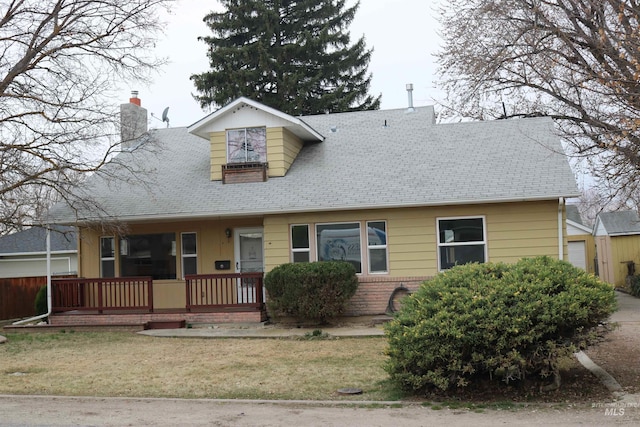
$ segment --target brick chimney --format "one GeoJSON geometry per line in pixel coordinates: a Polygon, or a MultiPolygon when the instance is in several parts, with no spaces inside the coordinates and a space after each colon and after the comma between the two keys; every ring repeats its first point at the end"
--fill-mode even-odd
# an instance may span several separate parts
{"type": "Polygon", "coordinates": [[[138,91],[132,91],[129,103],[121,104],[120,109],[121,141],[122,149],[130,149],[135,143],[137,139],[147,132],[148,126],[147,110],[141,106],[141,101],[138,97],[138,91]]]}

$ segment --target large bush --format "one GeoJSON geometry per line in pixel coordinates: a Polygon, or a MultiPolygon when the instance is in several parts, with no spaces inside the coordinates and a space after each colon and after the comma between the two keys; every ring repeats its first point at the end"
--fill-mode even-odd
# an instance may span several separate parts
{"type": "Polygon", "coordinates": [[[300,321],[309,321],[322,323],[342,313],[348,300],[354,295],[358,285],[355,268],[349,262],[333,261],[327,262],[299,263],[282,264],[265,275],[265,285],[268,295],[268,308],[276,316],[291,316],[300,321]]]}
{"type": "Polygon", "coordinates": [[[528,378],[539,379],[558,374],[559,361],[585,345],[590,332],[614,311],[616,303],[613,288],[568,263],[544,257],[523,260],[513,265],[499,263],[473,264],[456,267],[424,283],[414,294],[407,298],[394,319],[385,326],[389,344],[387,351],[389,358],[385,368],[389,374],[405,388],[418,392],[436,387],[443,390],[465,386],[476,381],[499,380],[507,383],[528,378]]]}

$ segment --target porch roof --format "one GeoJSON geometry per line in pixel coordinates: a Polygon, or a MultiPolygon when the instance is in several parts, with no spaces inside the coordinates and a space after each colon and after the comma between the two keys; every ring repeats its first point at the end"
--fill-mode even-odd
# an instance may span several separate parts
{"type": "Polygon", "coordinates": [[[103,210],[102,214],[81,205],[58,205],[52,212],[52,222],[70,223],[114,217],[127,222],[155,220],[241,216],[257,216],[282,213],[399,207],[466,204],[555,199],[578,196],[574,177],[550,118],[534,118],[435,125],[433,107],[418,107],[413,113],[403,109],[303,116],[299,119],[325,138],[323,143],[306,143],[285,177],[270,178],[265,182],[230,184],[210,180],[210,142],[189,133],[187,128],[152,129],[146,137],[150,143],[129,152],[122,152],[103,172],[92,177],[80,191],[94,198],[103,210]]]}

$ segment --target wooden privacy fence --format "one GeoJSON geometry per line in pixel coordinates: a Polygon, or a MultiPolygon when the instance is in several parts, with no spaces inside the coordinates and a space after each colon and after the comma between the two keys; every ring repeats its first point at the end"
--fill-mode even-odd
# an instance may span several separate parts
{"type": "Polygon", "coordinates": [[[47,283],[47,277],[25,277],[23,278],[0,278],[0,320],[14,319],[32,316],[36,315],[35,304],[36,294],[41,287],[47,283]]]}
{"type": "Polygon", "coordinates": [[[35,304],[35,300],[38,290],[47,283],[47,276],[38,276],[36,277],[6,278],[0,278],[0,320],[15,319],[34,316],[36,315],[35,304]]]}

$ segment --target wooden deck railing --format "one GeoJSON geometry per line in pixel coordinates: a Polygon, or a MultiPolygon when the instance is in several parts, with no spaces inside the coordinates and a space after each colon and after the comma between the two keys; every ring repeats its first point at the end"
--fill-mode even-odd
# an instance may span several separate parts
{"type": "Polygon", "coordinates": [[[74,310],[81,311],[97,311],[101,314],[105,311],[136,310],[144,310],[153,313],[153,289],[151,277],[132,277],[128,278],[96,278],[58,279],[52,280],[52,309],[54,313],[74,310]]]}
{"type": "Polygon", "coordinates": [[[196,308],[204,309],[209,308],[238,307],[262,309],[264,304],[263,291],[263,273],[253,273],[216,274],[208,275],[189,275],[185,276],[186,284],[186,311],[191,311],[196,308]]]}

